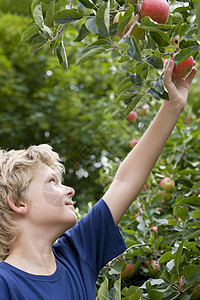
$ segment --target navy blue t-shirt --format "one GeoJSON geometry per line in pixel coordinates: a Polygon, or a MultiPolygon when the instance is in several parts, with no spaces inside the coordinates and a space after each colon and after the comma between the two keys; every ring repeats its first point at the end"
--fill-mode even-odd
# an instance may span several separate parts
{"type": "Polygon", "coordinates": [[[95,289],[96,281],[99,271],[103,268],[106,263],[123,252],[126,248],[125,243],[118,229],[115,225],[109,209],[103,198],[95,204],[90,212],[84,217],[72,228],[62,235],[53,246],[53,250],[56,258],[57,268],[54,274],[48,276],[44,275],[36,275],[30,274],[16,268],[5,262],[0,262],[0,300],[78,300],[95,300],[95,289]]]}

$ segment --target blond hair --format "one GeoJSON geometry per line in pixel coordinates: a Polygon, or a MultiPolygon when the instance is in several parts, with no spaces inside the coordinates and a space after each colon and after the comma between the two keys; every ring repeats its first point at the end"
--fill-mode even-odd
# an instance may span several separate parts
{"type": "Polygon", "coordinates": [[[37,146],[31,146],[27,149],[23,150],[12,150],[8,151],[4,150],[0,150],[0,260],[5,260],[9,254],[11,247],[15,240],[17,236],[18,232],[17,224],[14,220],[13,216],[14,212],[13,212],[8,204],[7,197],[10,196],[15,204],[18,204],[19,197],[26,199],[26,191],[30,182],[33,178],[36,169],[43,163],[50,167],[53,171],[54,170],[61,178],[64,172],[64,167],[60,161],[59,155],[51,149],[53,148],[46,144],[42,144],[37,146]]]}

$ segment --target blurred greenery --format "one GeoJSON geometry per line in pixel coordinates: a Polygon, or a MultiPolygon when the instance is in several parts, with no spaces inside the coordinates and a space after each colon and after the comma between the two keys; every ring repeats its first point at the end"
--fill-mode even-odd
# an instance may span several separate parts
{"type": "MultiPolygon", "coordinates": [[[[150,95],[143,98],[137,107],[138,112],[144,104],[148,103],[150,112],[146,117],[140,116],[136,127],[129,127],[123,116],[124,103],[115,103],[115,96],[119,82],[123,79],[121,71],[126,63],[118,64],[112,54],[106,54],[91,60],[80,66],[73,66],[75,53],[80,53],[83,46],[72,41],[77,37],[76,25],[71,25],[65,34],[70,37],[68,46],[66,45],[70,67],[68,75],[60,68],[56,56],[52,56],[48,49],[43,49],[34,55],[29,54],[27,44],[21,41],[22,34],[26,27],[32,23],[30,12],[30,1],[21,1],[5,0],[0,2],[0,82],[1,86],[0,95],[1,104],[0,109],[0,147],[8,149],[20,149],[34,144],[49,143],[62,158],[67,170],[65,180],[66,184],[73,186],[77,192],[75,199],[83,209],[88,201],[96,202],[102,195],[105,188],[99,180],[101,170],[108,159],[115,161],[123,158],[130,149],[129,142],[134,136],[141,136],[155,114],[161,102],[152,99],[150,95]]],[[[200,113],[198,80],[200,75],[198,74],[190,90],[188,109],[188,115],[195,113],[198,118],[200,113]]]]}

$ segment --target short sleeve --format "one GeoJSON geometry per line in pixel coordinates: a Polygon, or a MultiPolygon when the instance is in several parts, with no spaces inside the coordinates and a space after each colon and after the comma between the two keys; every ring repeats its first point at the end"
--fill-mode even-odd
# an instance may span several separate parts
{"type": "Polygon", "coordinates": [[[122,253],[127,247],[118,228],[115,224],[113,218],[109,209],[107,205],[103,199],[100,199],[93,207],[91,211],[77,223],[74,227],[69,230],[59,239],[55,248],[62,246],[69,248],[75,252],[79,256],[86,261],[93,270],[98,274],[101,269],[103,268],[106,263],[122,253]]]}
{"type": "Polygon", "coordinates": [[[0,299],[3,300],[7,300],[11,299],[10,296],[10,294],[6,283],[4,279],[4,277],[3,279],[0,275],[0,299]]]}

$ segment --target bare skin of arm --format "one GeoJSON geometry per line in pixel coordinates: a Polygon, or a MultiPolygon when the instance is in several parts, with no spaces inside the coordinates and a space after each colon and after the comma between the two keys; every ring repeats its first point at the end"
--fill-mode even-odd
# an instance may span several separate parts
{"type": "Polygon", "coordinates": [[[142,189],[150,173],[161,153],[185,106],[187,101],[189,87],[197,71],[195,67],[186,78],[173,78],[172,74],[174,66],[174,62],[170,61],[168,66],[165,71],[164,76],[164,83],[169,95],[169,101],[164,101],[161,107],[153,121],[140,140],[130,153],[126,157],[121,164],[117,172],[111,185],[102,198],[106,202],[110,209],[116,225],[118,224],[128,208],[142,189]]]}

